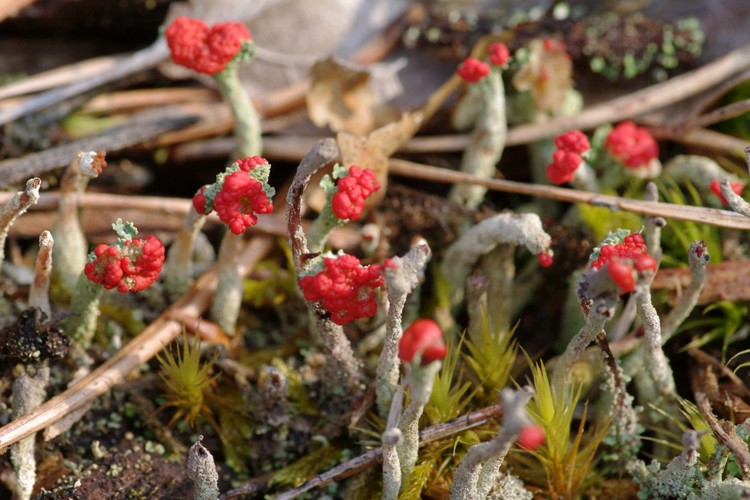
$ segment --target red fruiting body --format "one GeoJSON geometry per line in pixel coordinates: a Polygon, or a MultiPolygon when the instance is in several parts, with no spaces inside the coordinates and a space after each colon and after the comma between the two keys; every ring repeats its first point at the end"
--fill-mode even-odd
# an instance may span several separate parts
{"type": "Polygon", "coordinates": [[[604,144],[605,149],[616,159],[624,164],[627,168],[637,168],[647,165],[659,155],[658,144],[647,129],[638,127],[631,121],[625,121],[614,127],[607,137],[604,144]]]}
{"type": "Polygon", "coordinates": [[[571,130],[555,137],[554,142],[557,148],[561,150],[579,154],[582,154],[590,149],[590,144],[586,135],[582,132],[578,130],[571,130]]]}
{"type": "Polygon", "coordinates": [[[490,45],[488,50],[489,58],[492,65],[499,66],[504,66],[508,62],[510,55],[509,50],[504,43],[494,43],[490,45]]]}
{"type": "Polygon", "coordinates": [[[647,254],[647,250],[643,236],[639,233],[634,233],[625,237],[622,242],[616,245],[603,245],[600,249],[599,257],[591,263],[590,269],[597,270],[602,268],[614,258],[630,259],[634,260],[641,255],[647,254]]]}
{"type": "Polygon", "coordinates": [[[612,280],[620,289],[622,294],[632,292],[635,288],[635,277],[633,271],[633,269],[629,263],[618,259],[619,260],[611,260],[608,264],[606,269],[608,274],[612,280]]]}
{"type": "Polygon", "coordinates": [[[434,320],[428,319],[418,319],[411,324],[403,333],[402,337],[399,343],[399,357],[403,362],[412,363],[416,355],[420,354],[420,365],[424,366],[434,361],[444,359],[447,352],[447,348],[443,338],[443,333],[440,327],[434,320]]]}
{"type": "Polygon", "coordinates": [[[573,152],[562,150],[556,150],[553,155],[553,162],[547,166],[546,173],[548,180],[554,184],[560,185],[570,181],[574,178],[576,170],[583,161],[582,157],[578,154],[573,152]]]}
{"type": "Polygon", "coordinates": [[[555,39],[549,38],[545,38],[543,41],[543,46],[546,51],[564,51],[567,49],[566,45],[563,41],[555,39]]]}
{"type": "Polygon", "coordinates": [[[257,213],[265,214],[273,211],[273,207],[261,183],[243,171],[239,171],[226,176],[220,191],[216,195],[214,199],[214,209],[222,222],[226,223],[234,234],[240,234],[257,223],[257,213]]]}
{"type": "Polygon", "coordinates": [[[140,291],[151,285],[159,276],[165,256],[164,244],[156,237],[149,235],[142,239],[125,241],[123,248],[117,245],[109,246],[102,244],[97,246],[84,268],[85,275],[91,282],[100,284],[106,289],[117,288],[119,292],[140,291]]]}
{"type": "Polygon", "coordinates": [[[526,450],[532,451],[543,445],[545,441],[545,436],[544,431],[539,425],[528,425],[519,430],[517,442],[520,447],[526,450]]]}
{"type": "Polygon", "coordinates": [[[553,263],[553,256],[548,252],[543,252],[538,254],[538,260],[540,264],[543,268],[547,268],[551,266],[553,263]]]}
{"type": "Polygon", "coordinates": [[[377,178],[371,169],[362,169],[353,164],[349,169],[349,175],[338,180],[337,186],[339,190],[332,196],[331,206],[333,213],[340,219],[356,220],[360,217],[364,208],[366,200],[371,194],[380,189],[381,186],[377,178]]]}
{"type": "Polygon", "coordinates": [[[210,186],[206,185],[200,188],[196,193],[193,198],[192,202],[195,209],[199,214],[207,215],[206,208],[206,199],[204,195],[204,191],[210,186]]]}
{"type": "Polygon", "coordinates": [[[182,16],[175,19],[166,30],[165,35],[174,62],[199,72],[212,75],[222,71],[225,67],[240,52],[243,43],[251,39],[249,32],[243,24],[231,22],[218,23],[209,28],[202,20],[188,18],[182,16]]]}
{"type": "Polygon", "coordinates": [[[101,175],[104,169],[107,165],[106,160],[106,154],[104,150],[98,150],[92,161],[91,169],[95,171],[97,175],[101,175]]]}
{"type": "Polygon", "coordinates": [[[635,269],[639,272],[643,272],[649,270],[655,272],[657,267],[657,263],[655,259],[648,254],[643,255],[639,256],[634,259],[634,265],[635,269]]]}
{"type": "Polygon", "coordinates": [[[237,164],[240,170],[245,172],[249,172],[255,169],[257,166],[269,163],[265,158],[258,156],[254,156],[241,159],[236,159],[233,163],[237,164]]]}
{"type": "MultiPolygon", "coordinates": [[[[710,182],[710,189],[721,201],[723,205],[729,204],[721,191],[720,183],[717,179],[710,182]]],[[[731,182],[730,186],[733,192],[739,196],[741,196],[744,185],[740,182],[731,182]]]]}
{"type": "Polygon", "coordinates": [[[467,57],[462,63],[457,70],[457,74],[467,83],[475,83],[481,80],[489,74],[490,69],[487,64],[472,57],[467,57]]]}
{"type": "Polygon", "coordinates": [[[377,307],[375,300],[375,289],[383,285],[384,281],[380,266],[361,266],[359,259],[350,255],[324,258],[324,270],[315,275],[302,277],[298,282],[305,298],[309,301],[320,301],[323,307],[331,313],[331,318],[334,323],[341,325],[360,318],[371,317],[375,314],[377,307]]]}

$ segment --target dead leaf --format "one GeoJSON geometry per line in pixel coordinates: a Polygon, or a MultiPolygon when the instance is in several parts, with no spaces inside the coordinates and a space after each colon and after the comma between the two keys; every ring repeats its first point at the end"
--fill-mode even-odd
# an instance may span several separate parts
{"type": "Polygon", "coordinates": [[[412,138],[417,131],[422,121],[422,113],[417,111],[412,113],[405,113],[399,121],[390,123],[365,136],[342,132],[337,135],[337,141],[341,154],[343,165],[348,166],[353,164],[363,168],[368,168],[374,171],[382,187],[368,199],[366,209],[376,205],[383,197],[387,189],[388,173],[388,160],[404,143],[412,138]]]}
{"type": "Polygon", "coordinates": [[[315,64],[310,70],[311,86],[306,98],[308,114],[312,122],[319,127],[329,127],[335,132],[349,132],[355,134],[366,134],[373,130],[376,122],[375,115],[376,100],[368,85],[370,78],[369,72],[355,69],[341,64],[332,58],[328,58],[315,64]]]}
{"type": "MultiPolygon", "coordinates": [[[[709,264],[706,269],[706,279],[704,287],[698,300],[698,304],[702,305],[724,300],[736,300],[743,301],[750,300],[750,260],[724,262],[717,264],[709,264]]],[[[664,269],[658,271],[652,283],[652,289],[657,291],[661,289],[675,291],[679,294],[680,290],[688,286],[690,282],[690,272],[688,268],[679,269],[664,269]]]]}

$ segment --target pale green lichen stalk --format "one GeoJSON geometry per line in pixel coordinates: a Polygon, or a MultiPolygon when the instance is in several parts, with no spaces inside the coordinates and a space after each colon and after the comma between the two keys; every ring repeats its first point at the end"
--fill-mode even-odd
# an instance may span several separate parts
{"type": "MultiPolygon", "coordinates": [[[[262,155],[262,144],[260,118],[239,78],[238,69],[239,64],[252,58],[254,50],[252,44],[245,44],[239,56],[227,64],[223,71],[214,75],[218,90],[228,103],[235,118],[234,136],[236,141],[235,157],[244,158],[262,155]]],[[[239,267],[237,252],[243,236],[227,232],[220,247],[217,263],[218,285],[211,305],[211,316],[227,334],[233,335],[240,310],[243,290],[241,277],[238,271],[239,267]]]]}
{"type": "Polygon", "coordinates": [[[500,467],[505,457],[517,438],[520,430],[532,423],[526,411],[526,406],[533,395],[533,390],[527,386],[517,392],[510,389],[504,389],[501,393],[504,420],[503,426],[495,437],[490,441],[472,446],[465,455],[454,474],[453,484],[451,488],[451,500],[477,500],[486,498],[495,485],[495,480],[498,476],[500,467]]]}
{"type": "Polygon", "coordinates": [[[164,286],[173,301],[187,291],[191,283],[193,272],[193,251],[195,240],[205,223],[206,217],[198,213],[191,204],[190,208],[184,219],[176,237],[169,250],[163,269],[164,286]]]}
{"type": "MultiPolygon", "coordinates": [[[[455,308],[463,302],[466,280],[481,257],[500,245],[504,245],[514,248],[519,245],[526,247],[531,253],[536,255],[548,252],[552,239],[544,230],[539,216],[534,214],[501,213],[483,220],[469,229],[447,249],[441,266],[441,270],[446,281],[453,284],[450,303],[455,308]]],[[[512,300],[513,290],[507,288],[493,297],[489,297],[489,310],[502,317],[502,313],[497,312],[497,307],[508,308],[512,300]]],[[[512,262],[496,263],[497,267],[504,269],[505,273],[514,273],[513,252],[507,252],[506,259],[512,262]]],[[[512,282],[512,276],[504,280],[512,282]]]]}
{"type": "Polygon", "coordinates": [[[27,181],[24,191],[19,192],[0,209],[0,270],[4,261],[5,251],[5,243],[10,228],[17,218],[26,212],[30,207],[38,202],[39,196],[39,189],[41,185],[41,179],[35,177],[27,181]]]}
{"type": "Polygon", "coordinates": [[[53,258],[54,239],[49,231],[44,231],[39,238],[39,250],[36,261],[34,279],[29,291],[28,302],[30,307],[35,307],[41,310],[48,319],[52,317],[48,291],[50,286],[53,258]]]}
{"type": "Polygon", "coordinates": [[[218,486],[218,475],[212,454],[201,444],[203,437],[201,434],[194,445],[190,447],[187,466],[187,475],[193,482],[195,490],[194,496],[195,500],[216,500],[220,493],[218,486]]]}
{"type": "Polygon", "coordinates": [[[403,392],[399,387],[392,399],[385,430],[381,438],[383,446],[383,500],[397,500],[398,498],[402,480],[400,462],[397,447],[402,441],[402,435],[399,426],[403,405],[403,392]]]}
{"type": "Polygon", "coordinates": [[[244,87],[238,73],[239,64],[250,61],[254,54],[254,46],[250,43],[245,43],[241,51],[236,58],[229,62],[223,70],[213,76],[219,92],[227,102],[235,118],[234,136],[237,142],[234,155],[239,158],[261,155],[262,151],[262,133],[260,121],[260,117],[244,87]]]}
{"type": "Polygon", "coordinates": [[[222,240],[217,259],[217,289],[210,309],[211,317],[226,334],[234,336],[237,321],[241,307],[243,290],[243,280],[241,275],[238,271],[240,250],[242,246],[243,236],[227,231],[222,240]]]}
{"type": "Polygon", "coordinates": [[[326,203],[319,215],[315,218],[306,235],[308,248],[310,252],[314,253],[323,251],[326,242],[331,232],[336,228],[345,225],[348,220],[338,218],[334,213],[332,207],[332,200],[333,196],[338,190],[335,181],[347,176],[348,172],[348,168],[335,164],[331,175],[326,174],[321,181],[320,184],[326,194],[326,203]]]}
{"type": "MultiPolygon", "coordinates": [[[[28,413],[43,403],[46,395],[45,389],[49,379],[50,371],[48,366],[45,362],[36,367],[29,366],[17,377],[12,386],[13,400],[13,414],[16,419],[28,413]]],[[[18,498],[25,500],[30,499],[36,480],[35,434],[28,436],[11,446],[10,455],[11,461],[16,472],[18,487],[18,498]]]]}
{"type": "Polygon", "coordinates": [[[415,289],[423,275],[424,268],[431,255],[430,249],[425,240],[420,240],[412,246],[409,252],[402,257],[394,257],[384,266],[383,271],[387,285],[389,305],[386,320],[386,330],[383,346],[376,373],[376,391],[378,410],[381,416],[387,415],[391,406],[391,400],[398,386],[399,372],[398,346],[402,333],[402,314],[408,295],[415,289]]]}
{"type": "Polygon", "coordinates": [[[418,362],[413,366],[405,378],[409,387],[411,400],[401,416],[399,427],[402,437],[401,442],[397,445],[397,449],[402,481],[407,481],[417,461],[419,446],[419,420],[431,396],[434,380],[442,365],[441,361],[434,361],[422,367],[418,362]]]}
{"type": "MultiPolygon", "coordinates": [[[[482,107],[470,138],[470,142],[463,154],[460,168],[462,172],[469,173],[484,178],[494,178],[496,171],[496,166],[502,155],[505,144],[507,132],[507,127],[505,105],[505,93],[501,69],[494,69],[482,80],[472,86],[478,88],[481,94],[482,107]]],[[[449,194],[449,200],[470,209],[474,209],[480,205],[486,194],[487,188],[483,186],[459,184],[452,188],[449,194]]]]}
{"type": "Polygon", "coordinates": [[[95,179],[106,165],[103,153],[91,152],[80,152],[67,168],[61,180],[60,190],[61,194],[58,209],[58,217],[53,226],[52,234],[57,243],[54,250],[54,256],[56,264],[53,270],[54,278],[63,288],[69,291],[75,287],[78,277],[84,268],[87,256],[87,242],[79,221],[79,197],[85,190],[90,180],[95,179]]]}

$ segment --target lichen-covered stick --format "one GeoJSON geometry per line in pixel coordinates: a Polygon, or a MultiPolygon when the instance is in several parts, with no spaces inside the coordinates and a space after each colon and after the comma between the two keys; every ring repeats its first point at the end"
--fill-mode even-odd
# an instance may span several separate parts
{"type": "Polygon", "coordinates": [[[325,166],[337,160],[340,156],[340,152],[335,140],[328,138],[317,143],[313,148],[303,159],[299,166],[287,195],[287,230],[295,268],[300,270],[303,264],[302,256],[309,252],[306,239],[301,222],[302,197],[305,189],[314,173],[325,166]]]}
{"type": "Polygon", "coordinates": [[[388,288],[388,309],[386,321],[386,332],[383,346],[376,373],[376,392],[378,409],[381,416],[387,415],[391,406],[391,400],[398,385],[399,373],[398,347],[402,334],[402,314],[408,296],[419,283],[424,271],[424,267],[432,254],[425,240],[420,239],[412,247],[409,252],[402,257],[395,257],[391,259],[384,265],[383,270],[388,288]]]}

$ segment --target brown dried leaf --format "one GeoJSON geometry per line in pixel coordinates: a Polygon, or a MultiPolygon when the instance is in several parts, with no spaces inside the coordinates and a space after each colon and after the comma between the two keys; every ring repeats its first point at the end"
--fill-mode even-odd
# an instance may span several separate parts
{"type": "Polygon", "coordinates": [[[355,134],[367,134],[376,126],[376,100],[368,86],[370,76],[368,72],[358,70],[342,65],[332,58],[328,58],[315,64],[310,70],[311,86],[306,98],[308,114],[312,122],[319,127],[329,126],[334,132],[349,132],[355,134]]]}
{"type": "MultiPolygon", "coordinates": [[[[743,301],[750,300],[750,260],[726,262],[716,264],[708,264],[705,284],[697,303],[702,305],[724,300],[736,300],[743,301]]],[[[672,290],[678,292],[690,284],[690,271],[686,268],[680,269],[667,269],[659,270],[652,283],[652,290],[672,290]]]]}
{"type": "Polygon", "coordinates": [[[417,131],[422,121],[422,112],[405,113],[399,121],[390,123],[374,131],[366,136],[342,132],[337,135],[337,142],[341,152],[342,164],[346,166],[354,164],[360,167],[372,169],[378,177],[382,187],[367,200],[367,208],[374,206],[382,199],[386,192],[388,176],[388,160],[403,144],[412,138],[417,131]]]}

